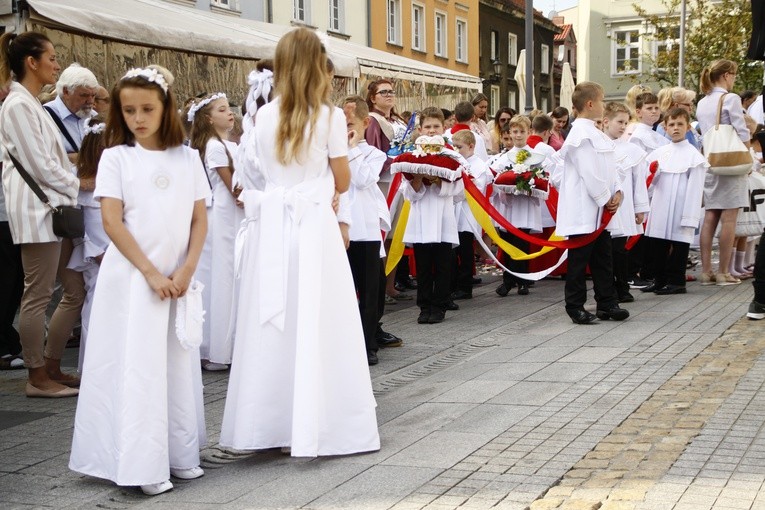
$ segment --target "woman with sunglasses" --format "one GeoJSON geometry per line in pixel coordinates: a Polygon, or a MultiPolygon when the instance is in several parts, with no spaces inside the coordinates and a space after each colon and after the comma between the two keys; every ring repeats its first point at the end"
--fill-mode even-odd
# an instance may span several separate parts
{"type": "Polygon", "coordinates": [[[492,142],[491,149],[498,154],[502,150],[501,143],[501,128],[508,123],[512,117],[516,116],[516,112],[510,107],[502,107],[496,112],[491,129],[492,142]]]}

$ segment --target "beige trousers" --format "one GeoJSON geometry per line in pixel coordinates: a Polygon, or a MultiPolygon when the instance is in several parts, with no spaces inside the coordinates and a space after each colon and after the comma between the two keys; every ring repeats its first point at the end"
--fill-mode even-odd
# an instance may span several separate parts
{"type": "Polygon", "coordinates": [[[66,268],[72,252],[72,241],[65,238],[62,242],[20,244],[24,276],[24,291],[20,307],[19,320],[19,331],[23,357],[27,368],[39,368],[45,365],[44,357],[57,360],[62,358],[66,343],[79,316],[85,294],[82,274],[66,268]],[[51,301],[57,276],[62,285],[64,292],[61,300],[51,318],[48,328],[47,343],[45,335],[45,312],[51,301]]]}

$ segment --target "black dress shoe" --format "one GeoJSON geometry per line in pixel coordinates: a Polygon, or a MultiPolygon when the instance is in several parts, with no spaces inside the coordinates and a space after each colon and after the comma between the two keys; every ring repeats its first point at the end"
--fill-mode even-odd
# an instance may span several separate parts
{"type": "Polygon", "coordinates": [[[367,353],[368,365],[371,366],[376,365],[380,362],[376,353],[372,351],[368,351],[367,353]]]}
{"type": "Polygon", "coordinates": [[[445,308],[447,309],[445,310],[454,311],[459,310],[459,305],[457,304],[452,300],[450,300],[447,304],[445,308]]]}
{"type": "Polygon", "coordinates": [[[403,343],[402,339],[396,336],[382,330],[383,329],[378,329],[376,336],[376,342],[379,348],[398,347],[404,344],[403,343]]]}
{"type": "Polygon", "coordinates": [[[625,303],[634,302],[635,298],[634,297],[631,293],[627,292],[621,294],[618,299],[619,303],[625,303]]]}
{"type": "Polygon", "coordinates": [[[520,283],[518,287],[518,292],[517,290],[518,295],[528,295],[529,293],[529,286],[524,283],[520,283]]]}
{"type": "Polygon", "coordinates": [[[418,324],[427,324],[430,316],[430,311],[428,310],[422,310],[419,315],[417,321],[418,324]]]}
{"type": "Polygon", "coordinates": [[[442,322],[445,318],[445,312],[443,311],[432,311],[430,314],[428,321],[429,324],[434,324],[442,322]]]}
{"type": "Polygon", "coordinates": [[[587,311],[582,309],[583,310],[577,310],[567,311],[569,316],[575,324],[585,325],[594,323],[597,316],[587,311]]]}
{"type": "Polygon", "coordinates": [[[482,283],[482,278],[478,277],[473,277],[471,283],[473,284],[471,285],[476,285],[482,283]]]}
{"type": "Polygon", "coordinates": [[[653,282],[648,285],[639,289],[642,292],[655,292],[656,290],[662,286],[662,285],[653,282]]]}
{"type": "Polygon", "coordinates": [[[496,292],[499,296],[503,297],[507,296],[509,292],[509,288],[503,283],[504,284],[501,284],[497,287],[496,292]]]}
{"type": "Polygon", "coordinates": [[[471,292],[467,292],[463,290],[457,290],[451,294],[451,299],[453,300],[457,300],[472,299],[472,296],[473,297],[471,292]]]}
{"type": "Polygon", "coordinates": [[[626,319],[630,316],[628,310],[622,309],[617,305],[613,305],[612,307],[605,309],[597,309],[596,314],[597,318],[603,320],[610,320],[621,321],[626,319]]]}
{"type": "Polygon", "coordinates": [[[406,279],[399,282],[399,285],[403,286],[405,289],[412,290],[416,290],[417,288],[417,280],[411,277],[407,277],[406,279]]]}
{"type": "Polygon", "coordinates": [[[685,286],[669,284],[667,284],[655,290],[656,295],[684,294],[687,292],[687,291],[685,286]]]}

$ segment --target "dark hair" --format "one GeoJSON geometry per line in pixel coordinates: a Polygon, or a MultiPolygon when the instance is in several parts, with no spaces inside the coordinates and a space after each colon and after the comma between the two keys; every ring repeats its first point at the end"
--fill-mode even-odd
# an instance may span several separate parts
{"type": "MultiPolygon", "coordinates": [[[[105,146],[105,140],[104,133],[87,133],[84,137],[81,143],[79,154],[76,165],[78,178],[83,179],[91,178],[96,176],[98,164],[105,146]]],[[[98,115],[89,119],[89,125],[92,126],[106,122],[103,116],[98,115]]]]}
{"type": "Polygon", "coordinates": [[[557,119],[570,116],[568,109],[562,106],[559,106],[552,110],[551,115],[552,118],[557,119]]]}
{"type": "Polygon", "coordinates": [[[444,117],[443,113],[440,108],[436,107],[426,107],[420,112],[419,119],[420,127],[426,118],[433,118],[439,120],[442,125],[444,124],[444,117]]]}
{"type": "Polygon", "coordinates": [[[448,119],[454,115],[453,112],[447,109],[443,108],[441,108],[441,110],[445,120],[448,119]]]}
{"type": "MultiPolygon", "coordinates": [[[[391,87],[395,88],[393,81],[386,78],[382,78],[373,81],[368,84],[367,89],[367,93],[366,100],[368,107],[370,111],[374,109],[374,104],[372,100],[376,94],[379,86],[385,83],[389,84],[391,87]]],[[[391,110],[391,117],[401,119],[401,117],[396,111],[394,106],[391,110]]]]}
{"type": "Polygon", "coordinates": [[[742,101],[743,102],[747,100],[755,98],[758,94],[758,93],[751,90],[744,90],[740,95],[740,97],[742,101]]]}
{"type": "Polygon", "coordinates": [[[15,76],[18,81],[23,79],[26,71],[25,64],[25,59],[30,56],[39,61],[46,49],[46,44],[52,44],[49,38],[45,35],[38,32],[29,31],[18,34],[7,32],[0,37],[0,83],[6,84],[15,76]]]}
{"type": "Polygon", "coordinates": [[[672,119],[680,118],[684,118],[687,124],[690,125],[691,121],[690,115],[687,110],[677,107],[672,109],[668,112],[663,120],[665,123],[672,119]]]}
{"type": "MultiPolygon", "coordinates": [[[[481,102],[486,101],[488,106],[490,103],[489,99],[485,94],[481,93],[478,93],[473,96],[471,103],[474,107],[481,103],[481,102]]],[[[482,120],[486,120],[484,117],[482,120]]]]}
{"type": "Polygon", "coordinates": [[[540,133],[546,131],[552,130],[554,124],[552,118],[545,114],[539,114],[534,117],[532,121],[531,126],[532,131],[536,133],[540,133]]]}
{"type": "Polygon", "coordinates": [[[656,104],[658,105],[659,101],[657,96],[651,92],[646,92],[637,96],[635,100],[635,106],[636,110],[642,108],[647,105],[656,104]]]}
{"type": "MultiPolygon", "coordinates": [[[[233,174],[234,168],[233,158],[225,144],[215,129],[210,121],[211,117],[212,107],[216,100],[210,100],[207,104],[197,110],[191,124],[191,129],[189,139],[189,146],[197,150],[204,166],[206,166],[206,151],[208,142],[214,138],[223,145],[228,161],[228,166],[233,174]]],[[[203,98],[198,100],[198,102],[204,101],[212,98],[213,94],[209,94],[203,98]]],[[[221,100],[226,98],[217,98],[221,100]]]]}
{"type": "Polygon", "coordinates": [[[462,101],[455,106],[454,114],[457,122],[460,123],[465,123],[471,121],[474,116],[474,107],[472,103],[467,101],[462,101]]]}
{"type": "Polygon", "coordinates": [[[123,114],[120,94],[123,89],[130,88],[137,88],[156,91],[163,105],[162,119],[159,131],[160,144],[162,149],[183,145],[185,135],[183,127],[178,111],[172,88],[169,87],[167,93],[158,85],[140,76],[130,78],[123,78],[114,85],[111,95],[113,113],[109,115],[106,128],[106,146],[111,147],[125,144],[131,146],[135,145],[135,137],[126,124],[123,114]]]}

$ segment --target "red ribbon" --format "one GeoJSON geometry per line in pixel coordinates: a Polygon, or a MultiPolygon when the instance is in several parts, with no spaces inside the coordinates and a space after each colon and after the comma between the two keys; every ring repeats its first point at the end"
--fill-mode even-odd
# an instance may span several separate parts
{"type": "MultiPolygon", "coordinates": [[[[649,168],[650,172],[647,178],[646,183],[646,187],[649,188],[653,181],[655,176],[658,169],[658,163],[659,162],[655,161],[650,164],[649,168]]],[[[629,238],[625,246],[626,250],[631,250],[635,245],[643,234],[638,234],[629,238]]],[[[644,231],[647,222],[644,222],[643,225],[644,231]]]]}
{"type": "Polygon", "coordinates": [[[594,232],[584,235],[573,240],[553,241],[535,237],[520,230],[515,227],[494,208],[486,198],[469,178],[463,178],[465,189],[471,196],[489,215],[500,226],[514,235],[536,246],[549,246],[562,249],[573,249],[582,247],[594,241],[603,231],[614,214],[604,209],[599,228],[594,232]]]}

